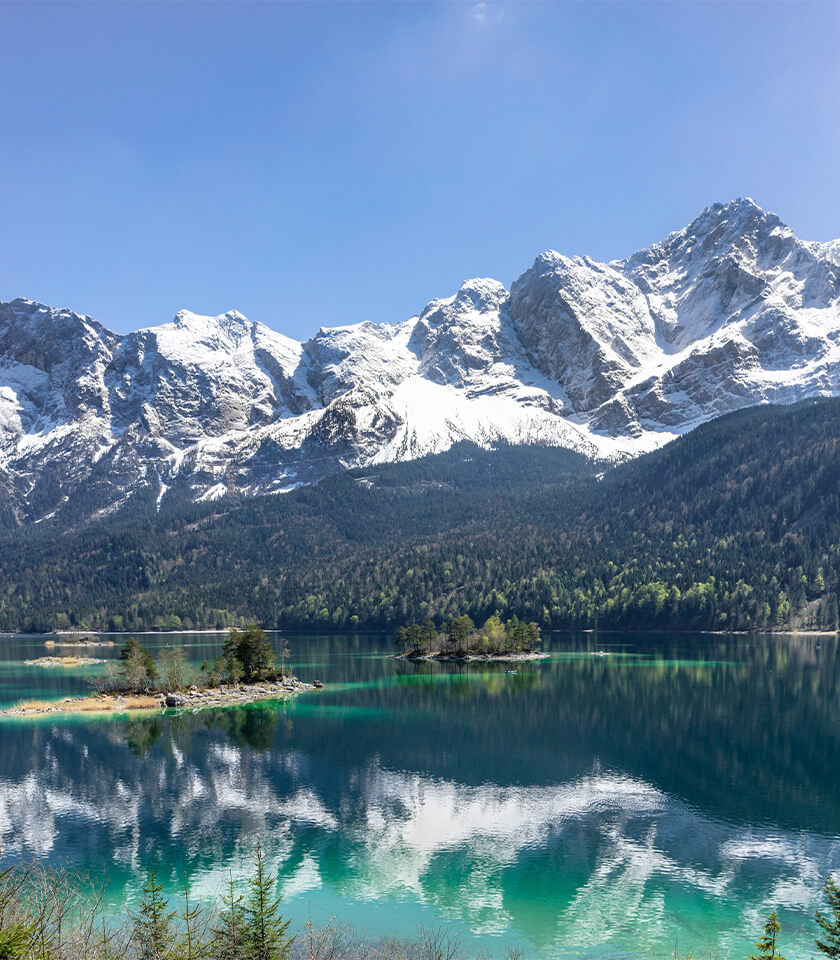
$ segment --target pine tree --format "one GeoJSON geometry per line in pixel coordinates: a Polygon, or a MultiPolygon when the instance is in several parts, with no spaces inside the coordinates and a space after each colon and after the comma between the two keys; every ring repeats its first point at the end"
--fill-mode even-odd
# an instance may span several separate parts
{"type": "Polygon", "coordinates": [[[102,920],[101,936],[98,936],[94,948],[93,957],[97,960],[119,960],[115,951],[113,938],[111,931],[107,928],[105,920],[102,920]]]}
{"type": "Polygon", "coordinates": [[[246,953],[247,960],[287,960],[294,937],[287,937],[287,931],[290,924],[290,920],[284,920],[280,912],[280,901],[274,897],[274,882],[266,870],[265,861],[261,846],[257,845],[256,868],[254,875],[249,882],[250,893],[245,909],[247,930],[246,953]]]}
{"type": "Polygon", "coordinates": [[[245,908],[242,895],[236,891],[232,875],[229,879],[227,892],[221,896],[222,908],[219,915],[218,924],[213,930],[213,960],[241,960],[245,956],[248,940],[245,908]]]}
{"type": "Polygon", "coordinates": [[[22,960],[29,955],[29,949],[31,941],[31,931],[19,923],[0,929],[0,960],[22,960]]]}
{"type": "Polygon", "coordinates": [[[776,911],[772,911],[765,922],[763,936],[754,944],[758,949],[758,954],[750,957],[750,960],[784,960],[786,959],[776,952],[778,940],[781,928],[776,911]]]}
{"type": "Polygon", "coordinates": [[[245,679],[249,681],[261,679],[274,669],[274,653],[266,634],[255,623],[246,627],[242,632],[232,629],[223,647],[223,655],[229,664],[238,661],[244,674],[245,679]]]}
{"type": "Polygon", "coordinates": [[[827,896],[832,917],[825,916],[820,911],[816,911],[816,919],[823,932],[823,940],[816,940],[816,944],[819,950],[830,958],[840,958],[840,889],[830,875],[825,882],[824,889],[827,896]]]}
{"type": "Polygon", "coordinates": [[[172,927],[172,922],[175,915],[174,911],[168,911],[168,903],[163,894],[163,885],[156,881],[154,868],[150,866],[148,878],[143,887],[139,913],[134,917],[133,938],[137,945],[139,960],[172,960],[175,939],[172,927]]]}
{"type": "Polygon", "coordinates": [[[174,950],[174,957],[178,960],[203,960],[210,956],[210,946],[202,940],[199,929],[201,910],[200,905],[190,906],[189,893],[186,871],[183,878],[184,896],[178,912],[178,917],[180,921],[178,940],[174,950]]]}
{"type": "Polygon", "coordinates": [[[120,658],[123,663],[123,673],[129,672],[129,682],[142,685],[154,683],[157,678],[156,673],[156,666],[151,653],[132,635],[127,639],[120,652],[120,658]]]}

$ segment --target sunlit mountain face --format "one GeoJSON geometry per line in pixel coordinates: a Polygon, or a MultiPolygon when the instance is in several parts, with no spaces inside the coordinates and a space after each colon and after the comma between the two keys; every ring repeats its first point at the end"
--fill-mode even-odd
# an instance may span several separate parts
{"type": "MultiPolygon", "coordinates": [[[[229,875],[247,876],[257,841],[266,849],[287,912],[298,923],[337,916],[370,933],[412,932],[418,922],[447,922],[473,952],[518,946],[530,956],[661,956],[669,950],[714,949],[722,955],[745,955],[765,913],[779,907],[789,950],[810,948],[823,879],[840,858],[840,805],[833,773],[840,758],[835,690],[840,664],[834,641],[590,635],[550,637],[551,658],[508,677],[502,668],[413,667],[388,658],[388,638],[290,638],[300,677],[327,681],[325,692],[286,705],[262,704],[243,709],[93,722],[68,720],[4,721],[0,729],[0,864],[36,857],[108,872],[110,903],[135,902],[146,868],[155,862],[173,891],[185,869],[199,898],[210,899],[229,875]]],[[[10,641],[0,676],[24,686],[23,653],[44,640],[10,641]]],[[[86,679],[72,674],[44,682],[47,695],[63,696],[86,679]]],[[[219,641],[184,637],[196,661],[213,654],[219,641]]]]}
{"type": "Polygon", "coordinates": [[[509,286],[488,278],[467,279],[456,292],[432,300],[416,315],[386,324],[334,325],[301,343],[274,331],[283,318],[246,318],[234,309],[213,318],[182,310],[170,321],[120,336],[89,316],[23,299],[0,303],[0,492],[5,500],[0,525],[53,522],[57,525],[112,515],[131,505],[153,510],[166,500],[177,503],[283,492],[350,467],[408,460],[448,450],[461,440],[487,446],[501,442],[561,447],[610,462],[660,447],[706,420],[759,403],[784,403],[840,394],[840,245],[800,240],[780,218],[744,198],[709,206],[684,228],[624,259],[606,263],[547,250],[509,286]]]}

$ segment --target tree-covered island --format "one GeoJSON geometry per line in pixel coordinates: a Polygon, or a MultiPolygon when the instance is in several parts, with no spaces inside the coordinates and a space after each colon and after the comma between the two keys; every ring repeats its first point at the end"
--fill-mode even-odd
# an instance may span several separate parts
{"type": "Polygon", "coordinates": [[[399,627],[395,634],[395,644],[401,648],[400,657],[413,660],[457,661],[461,660],[510,661],[541,659],[548,655],[534,650],[541,642],[541,631],[538,623],[521,620],[515,616],[503,622],[497,615],[490,616],[479,629],[468,615],[448,619],[440,631],[431,619],[423,624],[414,623],[399,627]]]}
{"type": "Polygon", "coordinates": [[[285,664],[289,651],[286,641],[282,640],[276,654],[265,632],[255,624],[241,630],[231,629],[220,655],[212,664],[206,662],[197,669],[188,662],[183,646],[166,647],[155,656],[134,636],[128,638],[121,649],[119,659],[108,662],[105,671],[90,680],[95,692],[87,697],[66,698],[61,701],[28,701],[1,712],[8,715],[92,712],[120,712],[184,707],[197,708],[235,705],[267,699],[285,699],[296,694],[320,688],[321,683],[305,684],[286,671],[285,664]]]}

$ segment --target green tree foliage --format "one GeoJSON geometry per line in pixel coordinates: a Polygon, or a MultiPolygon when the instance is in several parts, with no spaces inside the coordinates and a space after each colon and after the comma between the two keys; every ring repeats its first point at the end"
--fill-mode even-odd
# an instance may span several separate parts
{"type": "Polygon", "coordinates": [[[816,944],[819,950],[825,955],[833,960],[840,957],[840,889],[830,875],[825,882],[824,888],[828,901],[830,912],[828,916],[816,910],[816,919],[822,931],[822,939],[817,939],[816,944]]]}
{"type": "Polygon", "coordinates": [[[29,955],[29,948],[31,940],[31,932],[25,927],[19,924],[15,924],[0,930],[0,960],[25,960],[29,955]]]}
{"type": "Polygon", "coordinates": [[[16,879],[12,867],[0,871],[0,960],[24,960],[28,955],[33,933],[31,926],[20,922],[9,916],[20,888],[20,884],[15,882],[16,879]]]}
{"type": "Polygon", "coordinates": [[[213,960],[240,960],[247,955],[248,939],[248,928],[243,895],[237,891],[232,875],[229,879],[226,891],[221,896],[221,906],[216,924],[213,929],[213,960]]]}
{"type": "Polygon", "coordinates": [[[132,635],[127,640],[121,649],[120,655],[121,665],[121,674],[126,686],[137,691],[153,685],[157,679],[157,670],[152,654],[132,635]]]}
{"type": "Polygon", "coordinates": [[[202,911],[199,905],[190,903],[188,880],[185,872],[183,878],[183,898],[177,912],[177,938],[173,951],[173,960],[207,960],[212,954],[213,944],[203,937],[202,911]]]}
{"type": "Polygon", "coordinates": [[[158,655],[156,665],[156,672],[159,686],[168,691],[175,691],[183,689],[187,684],[189,670],[185,650],[180,646],[164,648],[158,655]]]}
{"type": "Polygon", "coordinates": [[[138,950],[139,960],[173,960],[176,940],[173,926],[175,912],[169,909],[169,905],[163,894],[163,885],[157,882],[154,869],[150,867],[148,877],[142,889],[142,897],[138,913],[134,918],[133,938],[138,950]]]}
{"type": "Polygon", "coordinates": [[[170,626],[173,615],[194,626],[241,629],[249,623],[293,629],[382,628],[431,620],[440,625],[465,614],[480,624],[492,616],[553,628],[624,628],[758,630],[793,626],[837,629],[840,580],[840,399],[756,408],[723,417],[640,459],[607,470],[567,451],[522,447],[485,452],[462,446],[436,458],[376,468],[335,477],[284,496],[172,507],[139,519],[127,516],[57,538],[42,526],[10,535],[0,555],[0,630],[52,629],[58,625],[108,629],[118,618],[127,630],[170,626]]]}
{"type": "Polygon", "coordinates": [[[240,682],[243,676],[243,667],[241,661],[236,657],[235,653],[229,652],[218,657],[214,663],[212,672],[214,676],[219,682],[223,682],[229,684],[236,684],[240,682]]]}
{"type": "Polygon", "coordinates": [[[245,907],[245,915],[247,934],[245,957],[249,960],[285,960],[289,957],[294,938],[286,935],[291,921],[284,920],[280,911],[280,902],[274,895],[275,879],[269,875],[261,845],[257,849],[255,871],[249,882],[250,892],[245,907]]]}
{"type": "Polygon", "coordinates": [[[430,622],[422,626],[415,623],[405,626],[398,627],[395,633],[395,642],[406,653],[409,647],[415,652],[419,652],[428,646],[437,632],[433,623],[430,622]]]}
{"type": "Polygon", "coordinates": [[[274,653],[266,634],[258,625],[248,625],[242,632],[232,628],[223,648],[223,656],[230,668],[234,666],[233,661],[238,661],[241,666],[244,679],[249,682],[265,678],[274,668],[274,653]]]}
{"type": "Polygon", "coordinates": [[[761,938],[755,944],[758,954],[750,956],[750,960],[786,960],[777,951],[778,941],[781,930],[776,911],[772,911],[767,918],[761,938]]]}
{"type": "Polygon", "coordinates": [[[472,636],[475,625],[472,620],[468,615],[463,615],[450,618],[446,626],[447,642],[449,646],[460,652],[467,650],[468,640],[472,636]]]}
{"type": "Polygon", "coordinates": [[[409,646],[413,654],[440,652],[450,655],[504,655],[530,653],[541,641],[541,629],[537,623],[521,621],[515,616],[504,623],[495,614],[486,620],[481,628],[477,629],[469,616],[452,617],[446,625],[445,632],[439,636],[432,620],[420,625],[415,623],[397,628],[394,641],[407,653],[409,646]]]}

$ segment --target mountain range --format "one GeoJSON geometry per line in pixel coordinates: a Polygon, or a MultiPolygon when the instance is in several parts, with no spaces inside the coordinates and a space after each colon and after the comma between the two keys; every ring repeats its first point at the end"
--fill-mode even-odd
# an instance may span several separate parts
{"type": "Polygon", "coordinates": [[[160,505],[168,497],[198,501],[287,491],[348,468],[414,459],[468,441],[487,447],[499,442],[568,448],[592,459],[622,460],[656,448],[705,421],[743,407],[840,394],[840,242],[801,241],[781,220],[746,198],[709,207],[685,228],[623,260],[608,263],[546,251],[507,289],[495,279],[468,279],[453,296],[430,301],[419,314],[401,322],[328,327],[301,343],[232,311],[213,318],[181,310],[172,322],[120,336],[90,317],[23,299],[0,303],[0,522],[5,525],[109,516],[135,500],[160,505]]]}

